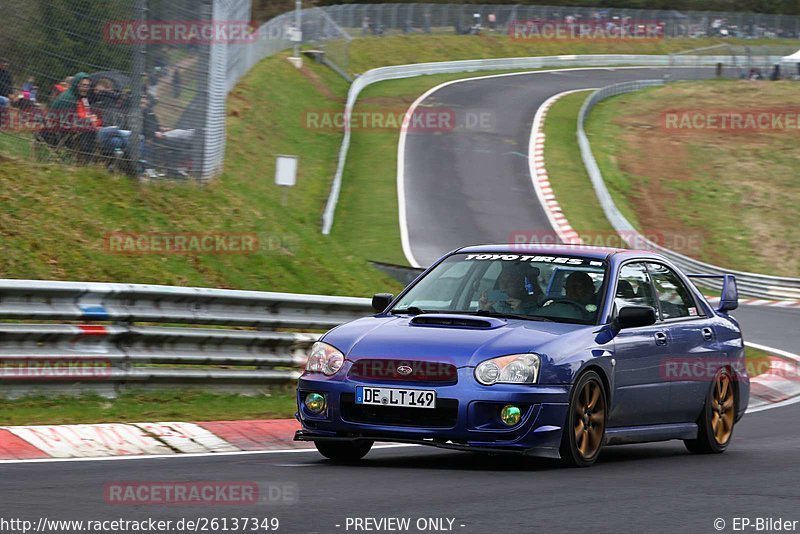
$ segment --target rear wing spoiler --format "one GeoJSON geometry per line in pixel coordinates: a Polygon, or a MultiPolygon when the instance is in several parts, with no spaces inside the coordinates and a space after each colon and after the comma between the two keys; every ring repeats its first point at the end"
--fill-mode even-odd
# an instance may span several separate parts
{"type": "Polygon", "coordinates": [[[730,274],[714,275],[716,274],[688,274],[687,277],[691,279],[716,279],[722,281],[722,286],[719,305],[716,311],[723,313],[734,310],[738,308],[738,290],[736,280],[734,275],[730,274]]]}

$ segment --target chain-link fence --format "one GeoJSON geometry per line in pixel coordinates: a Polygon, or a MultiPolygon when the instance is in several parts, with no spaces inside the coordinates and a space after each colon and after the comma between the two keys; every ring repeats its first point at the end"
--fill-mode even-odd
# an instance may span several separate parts
{"type": "Polygon", "coordinates": [[[142,0],[114,1],[70,0],[5,0],[4,5],[4,28],[0,38],[0,54],[4,61],[3,85],[1,150],[7,154],[43,162],[58,162],[82,165],[97,164],[132,175],[180,177],[199,176],[202,167],[208,91],[209,50],[203,34],[212,18],[212,3],[187,0],[142,0]]]}
{"type": "Polygon", "coordinates": [[[323,8],[338,25],[353,35],[382,35],[394,33],[454,33],[461,34],[491,32],[508,33],[519,23],[554,22],[595,25],[601,23],[608,29],[625,27],[635,32],[633,26],[656,22],[667,37],[800,38],[800,17],[794,16],[733,12],[681,12],[674,10],[657,10],[528,5],[426,4],[405,4],[352,4],[333,6],[323,8]]]}
{"type": "MultiPolygon", "coordinates": [[[[800,17],[735,13],[706,13],[565,7],[452,4],[353,4],[304,9],[298,18],[295,12],[283,14],[255,29],[250,26],[251,0],[4,0],[4,26],[0,38],[0,155],[73,165],[102,165],[113,171],[152,178],[212,178],[222,171],[225,146],[225,105],[228,92],[258,62],[300,43],[308,54],[349,78],[349,47],[354,36],[378,36],[393,33],[510,33],[521,27],[526,31],[543,30],[550,23],[584,31],[624,32],[635,35],[649,25],[659,37],[800,37],[800,17]]],[[[768,68],[760,58],[775,55],[750,46],[744,54],[753,59],[741,69],[768,68]]],[[[744,53],[730,48],[731,57],[744,53]]]]}

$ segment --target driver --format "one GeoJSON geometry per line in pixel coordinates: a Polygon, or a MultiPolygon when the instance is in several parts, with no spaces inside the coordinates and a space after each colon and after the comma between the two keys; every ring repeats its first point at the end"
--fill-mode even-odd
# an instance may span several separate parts
{"type": "MultiPolygon", "coordinates": [[[[497,285],[500,292],[504,293],[505,300],[491,302],[491,310],[502,313],[509,313],[530,314],[539,307],[544,298],[543,292],[537,281],[539,269],[520,269],[506,269],[498,276],[497,285]]],[[[490,303],[485,293],[480,300],[480,309],[487,309],[490,303]]]]}

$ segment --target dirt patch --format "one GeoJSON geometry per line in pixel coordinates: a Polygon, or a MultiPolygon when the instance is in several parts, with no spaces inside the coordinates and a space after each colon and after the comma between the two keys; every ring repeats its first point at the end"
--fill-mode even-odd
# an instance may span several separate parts
{"type": "Polygon", "coordinates": [[[322,80],[319,75],[304,65],[298,71],[306,78],[307,78],[316,91],[329,100],[334,101],[344,102],[344,100],[334,93],[322,80]]]}
{"type": "Polygon", "coordinates": [[[785,116],[797,115],[800,88],[792,84],[759,82],[696,82],[669,86],[646,93],[629,95],[614,103],[611,122],[616,140],[608,143],[616,165],[630,184],[624,194],[642,229],[666,240],[667,246],[694,257],[733,268],[790,276],[800,276],[800,235],[793,229],[800,214],[800,184],[796,178],[800,157],[796,148],[800,129],[786,122],[783,126],[749,129],[727,127],[719,129],[695,128],[676,129],[667,127],[664,113],[687,110],[706,114],[771,112],[785,116]],[[700,242],[702,250],[692,250],[700,242]]]}

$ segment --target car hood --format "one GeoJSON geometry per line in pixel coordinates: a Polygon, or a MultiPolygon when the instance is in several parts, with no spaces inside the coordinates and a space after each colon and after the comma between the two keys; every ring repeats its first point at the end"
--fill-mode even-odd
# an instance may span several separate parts
{"type": "Polygon", "coordinates": [[[438,314],[434,317],[473,320],[485,320],[489,327],[449,326],[433,324],[414,324],[410,316],[377,316],[360,319],[337,327],[324,336],[323,340],[341,350],[349,360],[354,361],[365,358],[401,359],[452,363],[458,367],[475,365],[488,358],[516,353],[537,352],[552,361],[567,357],[576,350],[591,344],[598,327],[559,323],[438,314]]]}

